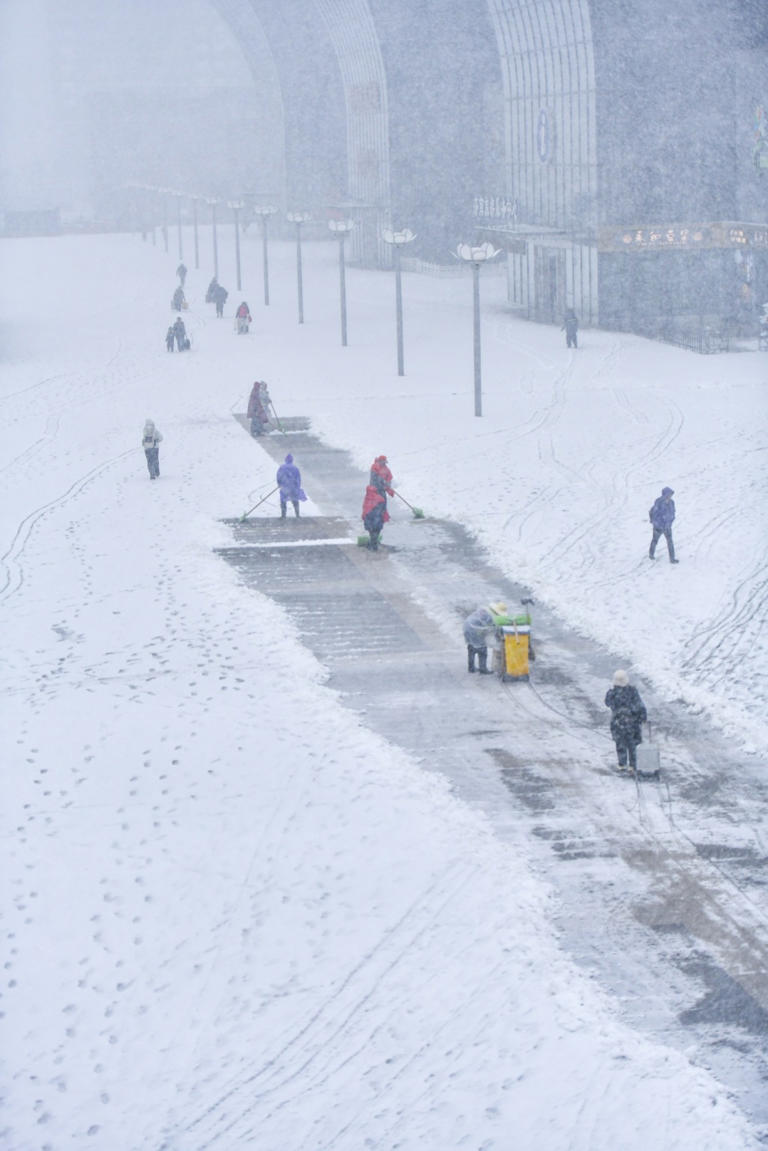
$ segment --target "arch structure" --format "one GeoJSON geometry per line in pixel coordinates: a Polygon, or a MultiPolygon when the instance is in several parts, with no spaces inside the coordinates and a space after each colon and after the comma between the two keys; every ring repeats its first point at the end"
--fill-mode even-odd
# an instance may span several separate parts
{"type": "Polygon", "coordinates": [[[500,56],[504,103],[504,194],[515,206],[515,220],[494,231],[496,238],[507,238],[510,299],[528,315],[544,320],[559,320],[566,307],[573,307],[585,323],[594,323],[598,314],[598,269],[595,239],[598,180],[596,89],[593,42],[588,0],[487,0],[500,56]]]}

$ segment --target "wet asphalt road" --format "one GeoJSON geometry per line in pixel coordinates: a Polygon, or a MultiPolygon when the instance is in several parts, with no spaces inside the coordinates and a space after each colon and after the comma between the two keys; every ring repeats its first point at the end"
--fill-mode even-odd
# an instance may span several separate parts
{"type": "Polygon", "coordinates": [[[404,504],[390,499],[393,521],[384,531],[385,548],[376,554],[356,546],[366,475],[354,467],[347,453],[322,444],[300,419],[283,420],[284,430],[256,441],[278,463],[291,450],[321,517],[279,520],[274,500],[245,522],[230,521],[234,546],[218,550],[248,584],[283,605],[298,625],[307,647],[330,671],[328,683],[368,726],[448,778],[456,795],[484,813],[496,831],[555,890],[561,946],[596,977],[631,1025],[680,1049],[721,1078],[753,1121],[758,1135],[768,1144],[768,793],[763,762],[741,759],[708,724],[679,705],[655,697],[651,685],[639,684],[652,718],[664,765],[660,781],[639,781],[617,775],[603,698],[614,668],[627,661],[576,635],[539,604],[533,607],[537,658],[528,684],[467,675],[461,622],[477,604],[501,599],[511,605],[536,591],[516,585],[511,573],[499,572],[459,523],[415,519],[404,504]]]}

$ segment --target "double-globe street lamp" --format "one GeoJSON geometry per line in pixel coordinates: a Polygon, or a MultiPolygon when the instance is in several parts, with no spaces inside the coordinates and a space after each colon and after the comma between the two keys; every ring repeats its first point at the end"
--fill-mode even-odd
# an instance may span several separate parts
{"type": "Polygon", "coordinates": [[[278,209],[273,206],[260,205],[252,207],[254,214],[260,218],[262,229],[263,269],[264,291],[264,304],[269,306],[269,282],[268,259],[268,238],[267,240],[269,218],[276,213],[278,209]]]}
{"type": "Polygon", "coordinates": [[[401,249],[415,239],[415,234],[409,229],[394,231],[390,229],[382,229],[381,235],[384,241],[392,247],[395,273],[396,299],[397,364],[398,364],[398,376],[404,376],[403,323],[402,302],[401,249]]]}
{"type": "Polygon", "coordinates": [[[287,221],[295,225],[296,229],[297,286],[298,304],[298,323],[302,325],[304,321],[303,302],[303,283],[302,264],[301,231],[302,224],[310,220],[310,213],[305,211],[295,211],[286,214],[287,221]]]}
{"type": "Polygon", "coordinates": [[[341,332],[341,346],[347,346],[346,287],[345,282],[345,262],[344,243],[346,238],[355,226],[354,220],[349,219],[331,219],[328,223],[329,228],[336,236],[339,242],[339,266],[340,288],[341,332]]]}
{"type": "Polygon", "coordinates": [[[457,245],[456,256],[462,260],[472,265],[473,281],[473,334],[474,356],[474,401],[475,407],[474,414],[478,417],[482,415],[481,349],[479,279],[480,265],[500,254],[500,249],[496,249],[488,242],[482,245],[471,245],[464,242],[457,245]]]}

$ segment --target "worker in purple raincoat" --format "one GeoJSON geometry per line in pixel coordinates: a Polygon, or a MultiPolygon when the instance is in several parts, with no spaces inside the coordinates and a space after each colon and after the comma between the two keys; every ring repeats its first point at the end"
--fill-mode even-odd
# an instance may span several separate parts
{"type": "Polygon", "coordinates": [[[288,500],[293,504],[296,517],[300,516],[299,501],[306,501],[306,496],[301,486],[301,477],[299,468],[294,464],[293,457],[290,453],[285,457],[284,463],[278,468],[276,475],[276,481],[279,488],[279,493],[281,512],[281,518],[286,518],[288,500]]]}

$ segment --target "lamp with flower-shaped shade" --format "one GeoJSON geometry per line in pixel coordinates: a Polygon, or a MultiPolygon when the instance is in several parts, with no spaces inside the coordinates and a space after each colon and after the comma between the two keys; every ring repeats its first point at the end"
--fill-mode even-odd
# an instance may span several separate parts
{"type": "Polygon", "coordinates": [[[264,293],[264,304],[268,306],[270,302],[269,295],[268,243],[268,223],[271,216],[275,214],[278,210],[275,206],[265,205],[255,205],[252,210],[256,216],[260,218],[262,229],[263,271],[264,293]]]}
{"type": "Polygon", "coordinates": [[[404,376],[403,324],[402,303],[401,251],[405,245],[412,242],[415,238],[415,234],[409,229],[404,229],[397,231],[385,227],[381,232],[382,239],[392,247],[396,289],[396,320],[398,376],[404,376]]]}
{"type": "Polygon", "coordinates": [[[481,265],[499,254],[500,249],[495,249],[490,242],[479,245],[458,243],[455,256],[465,262],[471,263],[473,276],[473,337],[474,359],[474,414],[478,417],[482,415],[481,344],[479,274],[481,265]]]}

